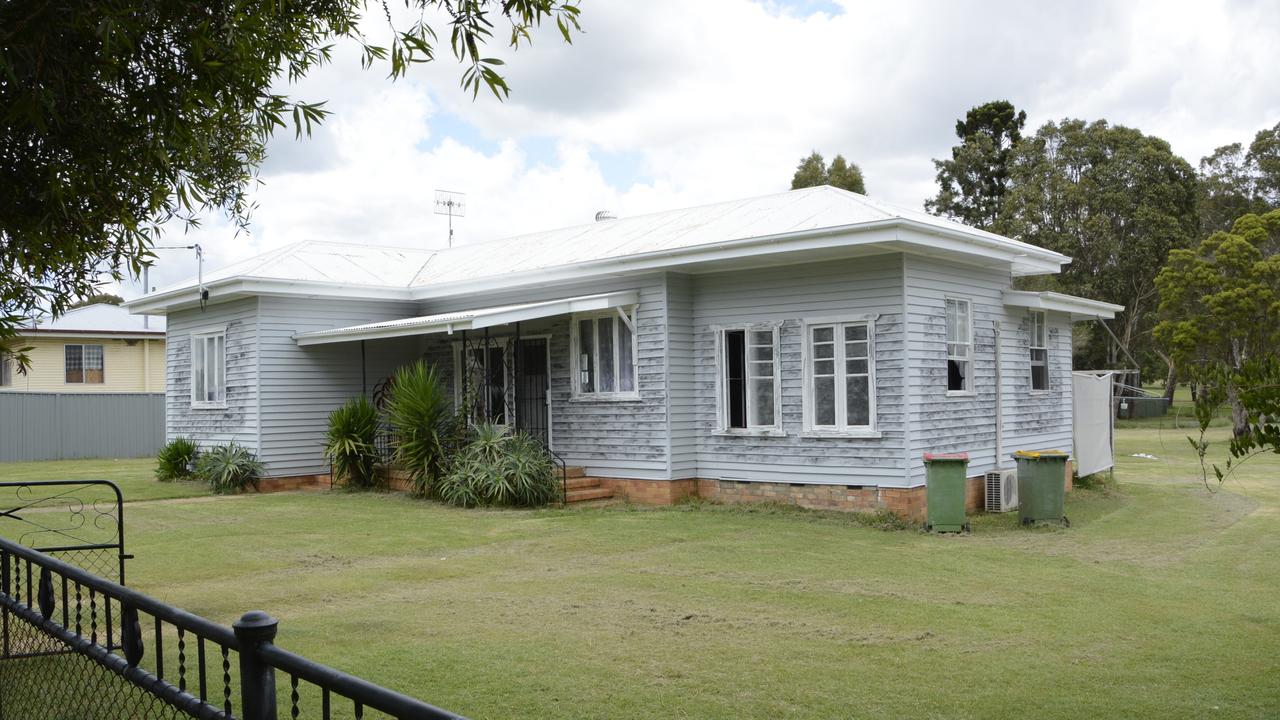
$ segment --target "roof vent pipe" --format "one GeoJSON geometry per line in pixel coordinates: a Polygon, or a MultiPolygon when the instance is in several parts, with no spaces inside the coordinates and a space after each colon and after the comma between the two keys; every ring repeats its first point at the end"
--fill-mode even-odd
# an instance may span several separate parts
{"type": "Polygon", "coordinates": [[[615,214],[608,210],[600,210],[595,215],[595,221],[598,222],[617,219],[615,214]]]}

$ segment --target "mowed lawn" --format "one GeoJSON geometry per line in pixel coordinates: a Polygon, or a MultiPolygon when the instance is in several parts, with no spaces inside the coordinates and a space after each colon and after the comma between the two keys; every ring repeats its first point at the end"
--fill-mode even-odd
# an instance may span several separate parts
{"type": "MultiPolygon", "coordinates": [[[[670,509],[463,511],[395,495],[320,492],[132,504],[128,511],[131,586],[226,624],[248,609],[266,609],[282,622],[278,644],[474,718],[778,718],[910,717],[914,718],[1275,717],[1280,710],[1280,462],[1270,457],[1252,461],[1219,493],[1205,491],[1183,430],[1152,428],[1119,431],[1117,488],[1075,491],[1068,498],[1072,528],[1023,530],[1010,514],[978,518],[971,536],[931,536],[912,530],[881,531],[833,514],[693,505],[670,509]]],[[[128,487],[150,484],[148,466],[128,487]]]]}

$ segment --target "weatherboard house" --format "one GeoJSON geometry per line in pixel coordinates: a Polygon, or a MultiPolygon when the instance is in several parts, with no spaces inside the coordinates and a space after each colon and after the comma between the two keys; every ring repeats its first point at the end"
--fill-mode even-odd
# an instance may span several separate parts
{"type": "Polygon", "coordinates": [[[329,412],[354,395],[370,394],[399,367],[422,358],[436,367],[461,397],[467,387],[478,417],[533,434],[602,489],[641,502],[666,503],[694,495],[725,500],[772,500],[849,509],[885,508],[917,517],[924,506],[924,452],[967,452],[978,502],[983,475],[1008,467],[1012,450],[1072,448],[1071,331],[1075,320],[1114,317],[1120,306],[1055,293],[1015,291],[1013,277],[1056,273],[1070,259],[1055,252],[831,187],[819,187],[440,249],[380,247],[359,243],[303,242],[204,275],[203,291],[192,281],[129,302],[131,312],[167,315],[167,435],[192,437],[203,445],[235,441],[256,451],[271,477],[296,484],[329,472],[321,450],[329,412]]]}

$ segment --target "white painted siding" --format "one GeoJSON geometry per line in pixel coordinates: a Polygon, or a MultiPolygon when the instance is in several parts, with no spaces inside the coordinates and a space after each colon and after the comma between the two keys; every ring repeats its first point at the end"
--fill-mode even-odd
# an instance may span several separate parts
{"type": "MultiPolygon", "coordinates": [[[[662,274],[639,277],[544,287],[468,298],[430,301],[419,308],[419,314],[430,314],[515,303],[530,302],[622,290],[639,290],[640,302],[637,311],[637,380],[641,400],[621,401],[576,400],[571,398],[569,333],[570,318],[565,316],[521,323],[521,335],[550,334],[553,449],[571,465],[583,466],[595,476],[653,479],[669,479],[666,362],[667,333],[666,280],[662,274]]],[[[442,366],[452,382],[453,372],[451,342],[461,338],[455,337],[429,336],[425,346],[428,359],[442,366]]],[[[490,330],[491,338],[514,334],[510,327],[490,330]]],[[[482,336],[472,332],[469,341],[482,336]]]]}
{"type": "Polygon", "coordinates": [[[166,439],[182,436],[193,438],[203,447],[234,441],[258,453],[259,445],[258,299],[250,298],[210,305],[204,310],[196,309],[176,312],[168,316],[166,348],[166,439]],[[218,409],[191,409],[190,335],[193,331],[226,327],[226,407],[218,409]]]}
{"type": "Polygon", "coordinates": [[[875,257],[700,275],[694,277],[695,379],[698,434],[697,476],[704,478],[859,485],[902,484],[905,440],[902,339],[902,256],[893,254],[875,257]],[[876,426],[882,438],[809,437],[803,433],[802,376],[802,323],[805,318],[862,315],[875,316],[876,426]],[[780,321],[780,360],[783,437],[740,436],[717,434],[715,326],[780,321]]]}
{"type": "Polygon", "coordinates": [[[667,294],[667,326],[668,330],[667,385],[670,397],[668,418],[670,438],[671,475],[673,479],[698,477],[698,387],[696,379],[696,351],[694,321],[693,281],[688,275],[668,274],[666,278],[667,294]]]}
{"type": "Polygon", "coordinates": [[[908,455],[911,485],[924,483],[923,452],[968,452],[970,476],[996,469],[996,326],[1000,322],[1004,419],[1004,467],[1012,466],[1007,454],[1019,449],[1071,449],[1071,330],[1069,318],[1061,314],[1049,314],[1050,391],[1032,394],[1029,373],[1029,319],[1024,309],[1004,307],[1001,294],[1012,285],[1008,271],[963,265],[908,255],[905,269],[910,365],[906,380],[911,398],[911,447],[908,455]],[[974,395],[966,397],[947,396],[945,301],[948,296],[972,301],[974,352],[974,395]]]}
{"type": "MultiPolygon", "coordinates": [[[[291,336],[298,332],[326,329],[412,316],[418,312],[414,304],[294,299],[296,298],[260,297],[261,455],[270,476],[291,476],[329,472],[323,453],[323,439],[327,428],[328,414],[347,400],[362,393],[361,342],[299,347],[291,336]]],[[[419,357],[421,341],[412,337],[365,342],[365,391],[372,394],[375,384],[401,366],[419,357]]]]}
{"type": "Polygon", "coordinates": [[[1032,392],[1030,382],[1030,352],[1031,318],[1030,311],[1010,307],[1002,327],[1003,362],[1004,450],[1006,456],[1001,464],[1012,468],[1013,462],[1007,455],[1017,450],[1061,450],[1072,452],[1073,444],[1072,409],[1072,325],[1068,316],[1062,313],[1047,313],[1046,337],[1049,367],[1049,390],[1032,392]]]}

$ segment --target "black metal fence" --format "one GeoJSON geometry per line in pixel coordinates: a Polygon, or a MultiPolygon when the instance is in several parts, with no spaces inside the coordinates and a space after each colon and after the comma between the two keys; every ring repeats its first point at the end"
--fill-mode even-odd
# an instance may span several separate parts
{"type": "Polygon", "coordinates": [[[0,720],[48,720],[68,718],[244,718],[248,720],[273,720],[287,711],[290,718],[400,718],[409,720],[455,718],[459,716],[274,646],[277,622],[261,611],[246,613],[231,629],[198,617],[28,547],[0,537],[0,720]],[[109,628],[106,618],[115,616],[121,619],[109,628]]]}

